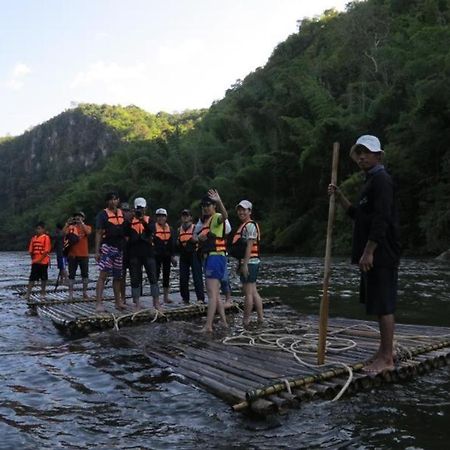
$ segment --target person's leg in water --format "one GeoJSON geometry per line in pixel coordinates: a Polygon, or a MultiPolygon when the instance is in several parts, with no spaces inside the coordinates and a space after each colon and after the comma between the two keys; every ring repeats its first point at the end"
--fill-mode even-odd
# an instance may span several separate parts
{"type": "Polygon", "coordinates": [[[33,281],[29,281],[27,288],[27,291],[25,295],[25,298],[27,301],[30,300],[31,295],[33,287],[34,287],[35,282],[33,281]]]}
{"type": "Polygon", "coordinates": [[[252,283],[243,283],[244,297],[244,303],[243,322],[243,326],[246,327],[249,325],[250,321],[250,317],[253,310],[254,303],[253,300],[253,290],[252,283]]]}

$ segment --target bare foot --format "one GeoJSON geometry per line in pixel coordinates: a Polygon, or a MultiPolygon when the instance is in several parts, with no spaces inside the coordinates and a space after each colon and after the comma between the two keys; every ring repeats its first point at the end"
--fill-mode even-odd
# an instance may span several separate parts
{"type": "Polygon", "coordinates": [[[134,311],[137,312],[142,310],[142,306],[139,304],[135,304],[133,308],[134,311]]]}
{"type": "Polygon", "coordinates": [[[100,313],[105,312],[105,308],[103,304],[102,303],[98,303],[96,306],[96,312],[100,313]]]}
{"type": "Polygon", "coordinates": [[[165,298],[164,301],[164,303],[169,304],[174,302],[169,298],[165,298]]]}
{"type": "Polygon", "coordinates": [[[201,328],[200,332],[205,333],[213,333],[213,329],[210,327],[205,326],[201,328]]]}
{"type": "Polygon", "coordinates": [[[385,370],[390,370],[394,369],[394,365],[392,360],[388,361],[380,358],[373,360],[369,365],[365,366],[362,370],[364,372],[371,375],[374,375],[384,371],[385,370]]]}
{"type": "Polygon", "coordinates": [[[117,303],[116,305],[115,303],[115,308],[118,310],[122,311],[127,309],[126,305],[122,303],[117,303]]]}
{"type": "Polygon", "coordinates": [[[233,305],[234,304],[230,301],[228,301],[224,303],[224,309],[228,309],[232,307],[233,305]]]}

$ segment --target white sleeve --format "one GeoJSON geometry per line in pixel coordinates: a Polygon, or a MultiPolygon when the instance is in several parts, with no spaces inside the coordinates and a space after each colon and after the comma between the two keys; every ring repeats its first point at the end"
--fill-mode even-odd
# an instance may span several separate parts
{"type": "Polygon", "coordinates": [[[232,228],[230,223],[228,219],[226,219],[225,222],[225,235],[228,235],[231,231],[232,228]]]}
{"type": "Polygon", "coordinates": [[[255,240],[258,238],[258,234],[257,229],[254,223],[250,222],[244,228],[243,233],[243,237],[246,239],[251,239],[255,240]]]}

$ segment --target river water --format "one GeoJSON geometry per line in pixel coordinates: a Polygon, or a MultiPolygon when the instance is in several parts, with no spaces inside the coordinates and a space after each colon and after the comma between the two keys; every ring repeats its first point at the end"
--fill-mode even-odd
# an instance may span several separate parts
{"type": "MultiPolygon", "coordinates": [[[[387,385],[333,402],[313,401],[283,415],[260,419],[235,413],[223,402],[212,395],[153,365],[132,342],[149,338],[151,325],[99,333],[78,340],[70,340],[61,336],[49,321],[29,315],[24,300],[16,295],[11,286],[26,283],[29,268],[26,254],[0,252],[0,449],[84,449],[88,448],[103,449],[291,449],[328,448],[365,449],[447,449],[450,436],[450,371],[448,366],[402,384],[387,385]]],[[[400,274],[400,297],[397,318],[399,322],[450,327],[450,276],[448,264],[429,260],[407,260],[402,263],[400,274]]],[[[280,297],[283,302],[301,313],[316,314],[319,307],[322,261],[318,259],[287,257],[267,257],[261,272],[261,291],[263,295],[280,297]]],[[[343,260],[336,260],[333,265],[330,316],[367,318],[357,301],[358,272],[343,260]]],[[[54,269],[50,269],[50,276],[55,278],[54,269]]],[[[169,334],[171,324],[164,324],[169,334]]]]}

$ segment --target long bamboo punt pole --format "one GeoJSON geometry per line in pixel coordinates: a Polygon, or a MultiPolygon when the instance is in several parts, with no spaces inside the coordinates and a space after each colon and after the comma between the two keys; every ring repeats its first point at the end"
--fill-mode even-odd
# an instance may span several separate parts
{"type": "MultiPolygon", "coordinates": [[[[319,339],[317,360],[319,365],[323,364],[325,360],[327,328],[328,328],[329,303],[328,292],[331,273],[331,261],[332,235],[334,223],[336,204],[336,196],[334,192],[330,197],[329,202],[329,207],[327,231],[326,243],[325,262],[323,282],[323,294],[320,307],[319,330],[319,339]]],[[[337,176],[339,156],[339,143],[335,142],[333,145],[333,156],[332,163],[331,184],[336,185],[337,183],[337,176]]]]}

